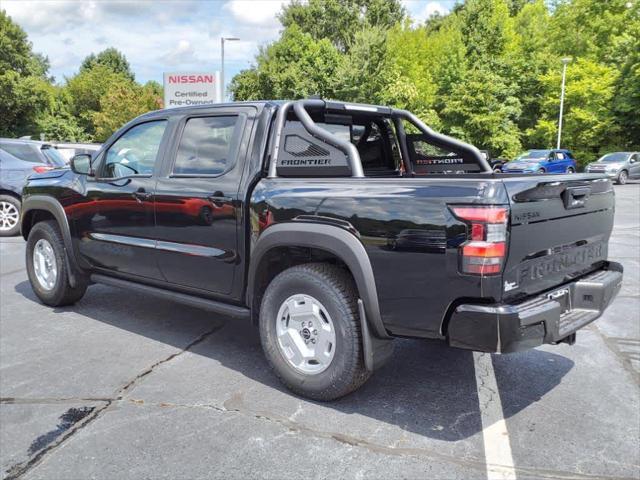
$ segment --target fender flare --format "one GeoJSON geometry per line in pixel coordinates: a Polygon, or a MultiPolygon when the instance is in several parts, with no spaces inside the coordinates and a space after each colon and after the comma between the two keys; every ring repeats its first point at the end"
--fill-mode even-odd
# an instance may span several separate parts
{"type": "Polygon", "coordinates": [[[251,253],[248,275],[246,299],[248,305],[253,305],[254,289],[259,266],[265,254],[273,248],[290,246],[315,248],[327,251],[339,258],[345,263],[350,270],[355,282],[366,313],[366,319],[362,317],[361,321],[369,323],[370,328],[364,325],[365,330],[370,330],[376,337],[386,339],[391,338],[384,327],[380,310],[376,285],[372,267],[369,258],[363,245],[357,237],[340,227],[324,224],[296,222],[289,222],[270,226],[264,231],[258,239],[251,253]]]}
{"type": "Polygon", "coordinates": [[[63,240],[66,256],[65,254],[69,275],[69,282],[74,288],[78,283],[75,272],[81,271],[77,261],[73,247],[69,223],[63,207],[57,200],[51,197],[42,195],[31,195],[23,198],[22,202],[21,221],[21,233],[24,239],[27,240],[26,229],[26,224],[27,212],[35,210],[42,210],[51,213],[59,225],[63,240]]]}

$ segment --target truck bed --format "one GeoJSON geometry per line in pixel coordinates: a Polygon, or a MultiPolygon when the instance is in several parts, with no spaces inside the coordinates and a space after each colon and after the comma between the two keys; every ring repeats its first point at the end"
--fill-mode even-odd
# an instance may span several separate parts
{"type": "Polygon", "coordinates": [[[383,321],[390,332],[396,335],[442,338],[446,333],[446,320],[457,304],[470,299],[487,303],[522,299],[594,270],[606,259],[608,239],[612,229],[614,197],[610,182],[602,176],[589,174],[543,175],[483,174],[485,173],[386,178],[310,178],[304,179],[264,178],[257,185],[251,198],[251,210],[260,221],[251,224],[256,239],[264,227],[276,223],[294,221],[338,221],[357,235],[365,248],[373,267],[383,321]],[[458,250],[466,238],[467,226],[452,215],[450,205],[501,205],[509,208],[508,245],[506,264],[501,275],[477,276],[460,273],[458,250]],[[586,194],[584,206],[566,209],[564,197],[570,194],[586,194]]]}

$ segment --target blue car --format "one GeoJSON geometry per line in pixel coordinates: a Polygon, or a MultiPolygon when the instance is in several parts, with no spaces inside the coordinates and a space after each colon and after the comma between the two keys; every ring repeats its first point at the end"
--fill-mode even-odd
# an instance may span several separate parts
{"type": "Polygon", "coordinates": [[[514,160],[507,163],[502,166],[502,172],[509,173],[575,173],[577,169],[576,161],[572,154],[569,150],[561,149],[549,149],[545,150],[529,150],[520,155],[514,160]]]}

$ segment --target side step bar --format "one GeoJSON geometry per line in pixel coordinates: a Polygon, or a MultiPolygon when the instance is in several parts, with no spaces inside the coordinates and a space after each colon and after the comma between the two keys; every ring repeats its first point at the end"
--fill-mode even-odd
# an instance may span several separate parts
{"type": "Polygon", "coordinates": [[[250,310],[247,308],[233,305],[213,300],[168,290],[161,288],[143,284],[99,274],[92,274],[90,278],[92,282],[137,291],[141,293],[153,295],[195,307],[215,312],[230,317],[242,319],[250,319],[250,310]]]}

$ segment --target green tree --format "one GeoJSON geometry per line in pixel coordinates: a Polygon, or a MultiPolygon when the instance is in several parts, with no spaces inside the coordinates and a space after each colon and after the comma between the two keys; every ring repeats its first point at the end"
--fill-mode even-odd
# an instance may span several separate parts
{"type": "Polygon", "coordinates": [[[96,127],[94,122],[95,114],[101,110],[101,100],[103,96],[123,85],[128,87],[135,84],[123,74],[115,72],[108,66],[98,64],[89,69],[85,69],[67,80],[65,88],[68,94],[69,111],[77,120],[82,129],[91,137],[96,133],[96,127]]]}
{"type": "Polygon", "coordinates": [[[285,5],[279,16],[282,25],[286,28],[296,25],[304,32],[310,34],[314,40],[328,39],[342,52],[347,51],[352,43],[357,32],[367,27],[379,27],[383,29],[387,29],[402,21],[405,15],[404,9],[398,0],[292,0],[291,4],[285,5]]]}
{"type": "Polygon", "coordinates": [[[230,88],[235,100],[264,99],[273,99],[277,98],[292,99],[303,98],[316,94],[326,97],[334,96],[335,75],[340,62],[340,54],[327,39],[314,40],[310,34],[303,32],[298,26],[294,25],[284,31],[280,40],[261,50],[257,57],[257,65],[252,69],[243,71],[232,80],[230,88]]]}
{"type": "Polygon", "coordinates": [[[0,9],[0,136],[18,136],[36,133],[36,120],[41,111],[47,108],[52,100],[49,80],[46,75],[49,67],[47,59],[34,53],[25,33],[4,11],[0,9]]]}
{"type": "MultiPolygon", "coordinates": [[[[573,150],[575,155],[582,164],[593,160],[603,152],[619,149],[620,127],[616,122],[614,112],[611,106],[619,73],[616,69],[591,60],[581,59],[568,65],[563,120],[562,145],[573,150]]],[[[544,101],[542,105],[542,115],[535,127],[526,132],[530,143],[539,147],[551,147],[555,145],[558,125],[560,87],[561,81],[561,69],[548,72],[542,79],[545,87],[544,101]]]]}
{"type": "Polygon", "coordinates": [[[117,130],[129,121],[142,114],[160,107],[161,101],[153,84],[142,86],[132,82],[115,84],[100,99],[100,110],[93,113],[93,122],[96,128],[94,137],[94,141],[104,142],[117,130]]]}
{"type": "Polygon", "coordinates": [[[97,55],[92,53],[84,59],[80,67],[80,73],[90,70],[97,65],[101,65],[107,67],[114,72],[123,75],[132,81],[136,80],[129,63],[124,54],[123,54],[115,48],[111,47],[98,53],[97,55]]]}
{"type": "Polygon", "coordinates": [[[50,88],[51,100],[47,108],[40,112],[37,121],[37,131],[42,134],[49,140],[76,142],[87,141],[91,139],[84,130],[78,123],[76,117],[68,110],[70,105],[68,92],[66,88],[52,85],[50,88]]]}
{"type": "Polygon", "coordinates": [[[455,86],[442,113],[446,126],[447,131],[454,136],[491,151],[493,154],[513,157],[521,150],[520,132],[517,126],[517,120],[521,112],[521,104],[515,95],[517,86],[505,82],[504,78],[494,71],[487,67],[476,67],[466,73],[464,80],[455,86]]]}

